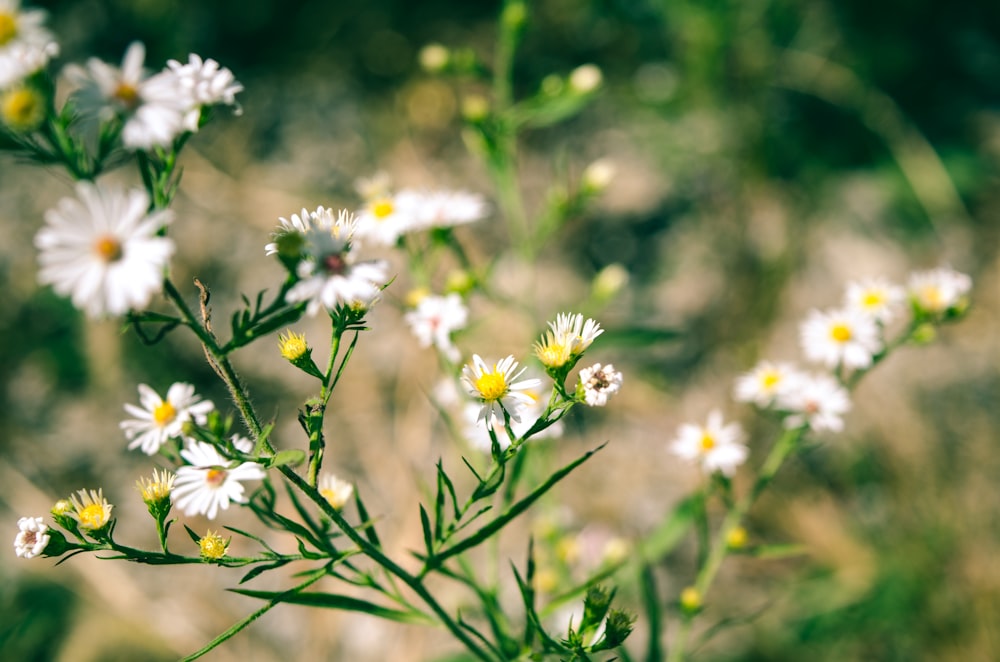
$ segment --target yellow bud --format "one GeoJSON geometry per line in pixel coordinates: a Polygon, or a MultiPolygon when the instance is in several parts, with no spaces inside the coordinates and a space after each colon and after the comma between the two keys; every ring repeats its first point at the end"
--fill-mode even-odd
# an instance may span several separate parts
{"type": "Polygon", "coordinates": [[[702,597],[700,592],[694,587],[689,586],[682,591],[679,598],[679,602],[682,609],[688,613],[693,613],[698,611],[702,606],[702,597]]]}
{"type": "Polygon", "coordinates": [[[746,546],[748,539],[748,534],[745,528],[741,527],[736,527],[729,531],[726,537],[726,543],[729,549],[734,550],[738,550],[743,548],[746,546]]]}

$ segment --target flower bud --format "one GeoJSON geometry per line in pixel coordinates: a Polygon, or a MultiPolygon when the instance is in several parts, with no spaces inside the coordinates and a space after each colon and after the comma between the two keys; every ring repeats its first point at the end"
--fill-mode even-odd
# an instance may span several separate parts
{"type": "Polygon", "coordinates": [[[201,558],[208,560],[218,560],[222,558],[226,555],[230,540],[224,539],[215,532],[208,530],[205,536],[199,539],[198,543],[200,550],[201,558]]]}
{"type": "Polygon", "coordinates": [[[586,64],[578,67],[572,71],[569,77],[569,85],[571,89],[579,94],[588,94],[594,91],[601,85],[603,78],[600,68],[593,64],[586,64]]]}
{"type": "Polygon", "coordinates": [[[424,70],[430,73],[438,73],[446,69],[452,56],[448,49],[439,43],[432,43],[426,45],[420,50],[418,58],[421,66],[424,70]]]}

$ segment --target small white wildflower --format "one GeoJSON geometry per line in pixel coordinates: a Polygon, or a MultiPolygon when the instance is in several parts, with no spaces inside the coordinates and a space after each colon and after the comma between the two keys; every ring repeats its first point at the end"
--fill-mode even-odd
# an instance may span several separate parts
{"type": "Polygon", "coordinates": [[[740,402],[751,402],[760,407],[767,407],[773,404],[777,396],[789,387],[797,375],[797,370],[789,363],[773,363],[769,361],[762,361],[750,371],[737,378],[734,389],[734,398],[740,402]]]}
{"type": "Polygon", "coordinates": [[[905,299],[905,293],[903,289],[883,278],[873,278],[849,283],[846,290],[845,299],[845,306],[849,309],[857,311],[872,318],[881,323],[886,323],[892,320],[900,310],[905,299]]]}
{"type": "Polygon", "coordinates": [[[171,385],[165,398],[161,398],[152,388],[145,384],[138,385],[141,407],[126,403],[123,408],[135,418],[120,422],[120,427],[130,441],[128,449],[140,448],[147,455],[155,454],[170,438],[182,437],[183,424],[192,420],[199,425],[204,425],[207,420],[207,414],[214,409],[214,404],[195,394],[194,385],[179,382],[171,385]]]}
{"type": "Polygon", "coordinates": [[[836,432],[844,429],[843,416],[852,408],[848,392],[838,381],[828,374],[798,375],[791,387],[782,392],[776,404],[778,408],[789,413],[783,422],[786,428],[796,428],[807,424],[815,432],[827,430],[836,432]]]}
{"type": "Polygon", "coordinates": [[[171,494],[172,502],[189,516],[199,514],[213,520],[221,509],[226,510],[231,502],[246,503],[245,488],[240,481],[264,479],[265,472],[262,466],[254,462],[245,462],[231,468],[232,462],[224,457],[210,444],[194,440],[180,453],[190,465],[177,468],[175,486],[171,494]]]}
{"type": "Polygon", "coordinates": [[[317,488],[319,492],[334,509],[341,510],[348,502],[354,494],[354,486],[349,482],[341,479],[335,475],[327,473],[320,477],[318,483],[317,488]]]}
{"type": "Polygon", "coordinates": [[[349,306],[357,304],[368,305],[376,299],[382,287],[388,280],[387,265],[380,261],[355,262],[351,241],[357,224],[354,218],[347,210],[341,210],[335,218],[331,210],[320,207],[314,212],[309,213],[309,220],[303,236],[304,242],[303,251],[306,257],[298,265],[297,272],[301,280],[286,294],[286,301],[293,303],[303,301],[308,301],[307,313],[314,316],[321,307],[331,311],[341,306],[349,306]]]}
{"type": "Polygon", "coordinates": [[[571,88],[578,93],[582,94],[586,94],[591,92],[601,85],[603,77],[600,68],[593,64],[586,64],[578,67],[572,71],[569,77],[569,84],[571,88]]]}
{"type": "Polygon", "coordinates": [[[585,401],[588,406],[605,406],[609,397],[619,391],[623,380],[622,372],[615,371],[612,364],[604,365],[597,363],[590,367],[582,369],[579,376],[584,395],[585,401]]]}
{"type": "MultiPolygon", "coordinates": [[[[510,431],[515,438],[520,438],[531,429],[545,411],[551,393],[541,393],[528,389],[523,392],[529,398],[518,405],[518,420],[511,419],[510,431]]],[[[466,423],[463,429],[466,440],[475,448],[487,453],[491,451],[492,441],[489,434],[488,427],[483,425],[479,416],[482,406],[478,403],[468,403],[463,409],[463,417],[466,423]]],[[[494,417],[489,425],[496,436],[502,451],[510,446],[510,439],[502,417],[494,417]]],[[[564,434],[564,425],[562,421],[557,421],[540,432],[532,435],[531,439],[559,438],[564,434]]]]}
{"type": "Polygon", "coordinates": [[[408,231],[414,231],[450,227],[471,223],[485,218],[490,212],[490,206],[481,195],[465,191],[439,190],[423,193],[405,191],[400,193],[404,204],[413,210],[414,218],[408,231]]]}
{"type": "Polygon", "coordinates": [[[873,318],[850,309],[823,311],[814,310],[801,326],[801,340],[805,354],[811,360],[819,362],[830,368],[840,365],[853,369],[870,367],[874,356],[884,348],[878,328],[873,318]]]}
{"type": "Polygon", "coordinates": [[[363,207],[356,212],[358,237],[365,240],[370,240],[382,246],[394,246],[401,235],[413,230],[417,221],[422,196],[414,192],[405,191],[396,194],[384,193],[368,200],[363,207]]]}
{"type": "Polygon", "coordinates": [[[71,296],[74,305],[94,317],[123,314],[130,310],[146,306],[154,294],[161,291],[165,267],[174,250],[174,243],[156,233],[172,219],[172,213],[166,210],[148,213],[149,197],[144,191],[136,189],[126,192],[116,188],[81,182],[77,184],[77,198],[63,198],[56,207],[45,213],[46,225],[36,234],[35,245],[40,249],[39,260],[41,267],[38,278],[41,283],[50,284],[58,294],[71,296]]]}
{"type": "Polygon", "coordinates": [[[743,444],[744,432],[738,423],[725,424],[721,412],[713,409],[704,425],[684,423],[678,429],[676,438],[670,443],[670,450],[683,459],[700,464],[705,473],[720,471],[723,475],[730,476],[734,474],[737,467],[745,462],[749,453],[747,447],[743,444]]]}
{"type": "Polygon", "coordinates": [[[109,503],[103,495],[103,489],[93,490],[80,489],[75,496],[69,497],[74,510],[69,514],[78,522],[80,527],[89,531],[99,531],[105,528],[109,523],[113,505],[109,503]]]}
{"type": "Polygon", "coordinates": [[[196,54],[190,54],[188,62],[183,64],[176,60],[168,60],[167,66],[176,78],[178,88],[188,97],[190,106],[185,114],[184,126],[189,131],[194,132],[198,130],[202,107],[224,104],[236,107],[235,95],[244,89],[242,84],[235,80],[235,76],[228,68],[222,67],[213,59],[204,60],[196,54]]]}
{"type": "Polygon", "coordinates": [[[30,559],[40,555],[49,542],[48,527],[43,521],[43,517],[23,517],[18,520],[19,531],[14,542],[14,548],[17,557],[30,559]]]}
{"type": "Polygon", "coordinates": [[[434,346],[451,361],[457,361],[461,355],[452,342],[451,337],[452,332],[465,328],[468,320],[468,310],[459,294],[451,293],[444,296],[427,295],[421,298],[415,309],[406,313],[403,317],[423,348],[434,346]]]}
{"type": "Polygon", "coordinates": [[[524,372],[525,368],[518,369],[518,365],[513,356],[509,356],[490,367],[485,362],[478,354],[473,354],[472,363],[464,366],[462,378],[467,388],[467,392],[478,400],[481,404],[478,420],[491,424],[493,418],[502,418],[505,410],[512,420],[520,422],[519,410],[521,405],[531,404],[532,397],[524,392],[540,385],[540,379],[528,379],[518,382],[514,381],[524,372]]]}
{"type": "Polygon", "coordinates": [[[59,48],[52,35],[43,25],[47,13],[43,10],[37,9],[23,10],[20,0],[0,0],[0,90],[16,85],[25,78],[46,66],[49,60],[59,54],[59,48]]]}
{"type": "Polygon", "coordinates": [[[961,303],[971,289],[972,283],[971,278],[967,275],[946,267],[942,267],[933,270],[916,272],[911,275],[908,282],[908,289],[911,299],[920,310],[927,313],[937,315],[945,312],[961,303]]]}

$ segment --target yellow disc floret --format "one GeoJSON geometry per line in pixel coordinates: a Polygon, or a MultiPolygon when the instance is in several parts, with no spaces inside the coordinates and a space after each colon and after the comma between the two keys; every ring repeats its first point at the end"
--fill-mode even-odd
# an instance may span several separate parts
{"type": "Polygon", "coordinates": [[[163,401],[153,409],[152,416],[154,421],[158,426],[163,427],[167,425],[173,421],[177,414],[176,408],[168,401],[163,401]]]}
{"type": "Polygon", "coordinates": [[[394,205],[391,199],[381,199],[374,202],[371,207],[372,214],[379,220],[383,220],[394,214],[394,205]]]}
{"type": "Polygon", "coordinates": [[[715,447],[717,443],[714,437],[710,433],[706,432],[702,434],[700,442],[701,449],[704,451],[710,451],[715,447]]]}
{"type": "Polygon", "coordinates": [[[839,323],[832,326],[830,330],[830,334],[833,340],[842,343],[849,341],[852,337],[852,332],[849,326],[839,323]]]}
{"type": "Polygon", "coordinates": [[[493,371],[485,372],[472,383],[484,401],[496,401],[503,397],[508,391],[508,386],[504,373],[497,371],[495,364],[493,371]]]}
{"type": "Polygon", "coordinates": [[[36,90],[30,87],[15,87],[4,92],[0,98],[0,118],[5,125],[16,131],[27,132],[37,128],[45,118],[45,101],[42,95],[36,90]]]}
{"type": "Polygon", "coordinates": [[[15,38],[18,32],[17,27],[17,22],[15,16],[7,12],[0,12],[0,46],[4,46],[15,38]]]}
{"type": "Polygon", "coordinates": [[[297,334],[290,330],[287,330],[285,335],[279,335],[279,350],[282,356],[287,360],[293,362],[305,356],[309,349],[304,334],[297,334]]]}
{"type": "Polygon", "coordinates": [[[94,253],[106,263],[112,263],[122,259],[123,253],[121,243],[116,237],[110,236],[102,236],[94,243],[94,253]]]}
{"type": "Polygon", "coordinates": [[[211,530],[208,530],[205,536],[198,540],[200,551],[202,557],[208,559],[215,560],[223,558],[226,554],[229,542],[211,530]]]}

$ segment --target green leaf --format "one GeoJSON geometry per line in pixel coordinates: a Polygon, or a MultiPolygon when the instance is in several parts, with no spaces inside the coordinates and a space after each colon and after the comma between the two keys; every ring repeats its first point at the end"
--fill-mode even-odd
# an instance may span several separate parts
{"type": "Polygon", "coordinates": [[[184,527],[190,537],[196,544],[200,544],[201,537],[189,527],[185,524],[184,527]]]}
{"type": "Polygon", "coordinates": [[[306,458],[306,453],[299,449],[287,449],[278,452],[269,459],[268,467],[293,466],[298,466],[305,462],[306,458]]]}
{"type": "Polygon", "coordinates": [[[434,557],[433,539],[429,517],[422,503],[419,507],[425,545],[428,557],[434,557]]]}
{"type": "Polygon", "coordinates": [[[267,571],[279,568],[286,564],[287,560],[282,559],[268,564],[264,564],[256,566],[249,571],[237,583],[242,584],[247,582],[267,571]]]}
{"type": "Polygon", "coordinates": [[[381,548],[380,540],[375,529],[374,521],[372,520],[361,499],[358,489],[354,489],[354,498],[358,513],[362,523],[356,528],[363,529],[368,540],[373,546],[379,549],[381,548]]]}
{"type": "Polygon", "coordinates": [[[260,591],[244,589],[227,589],[233,592],[245,596],[259,599],[311,607],[335,609],[358,612],[402,623],[419,623],[424,624],[428,623],[428,618],[419,612],[408,612],[388,608],[360,599],[348,596],[321,592],[282,592],[260,591]]]}
{"type": "Polygon", "coordinates": [[[781,544],[760,545],[747,548],[743,550],[734,550],[734,553],[739,553],[763,559],[781,559],[790,558],[807,555],[809,551],[805,545],[793,543],[785,543],[781,544]]]}
{"type": "Polygon", "coordinates": [[[476,546],[493,535],[522,513],[530,506],[559,482],[596,453],[606,446],[606,443],[588,452],[554,473],[537,488],[519,501],[511,505],[506,511],[471,535],[460,542],[438,553],[437,558],[438,562],[476,546]]]}

